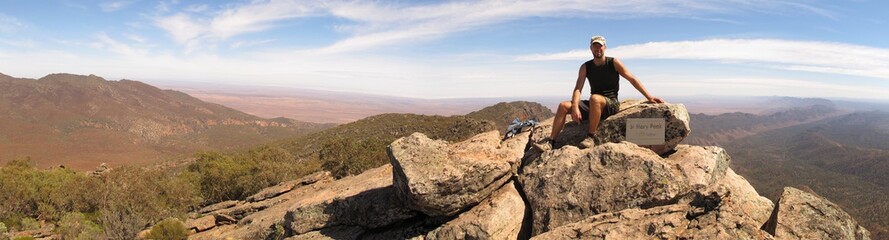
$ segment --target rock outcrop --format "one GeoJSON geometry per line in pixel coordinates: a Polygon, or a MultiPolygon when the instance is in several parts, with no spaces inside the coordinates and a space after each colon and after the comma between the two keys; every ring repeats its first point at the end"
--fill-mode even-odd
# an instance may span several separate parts
{"type": "MultiPolygon", "coordinates": [[[[196,239],[243,239],[256,238],[256,236],[269,236],[279,229],[283,232],[284,220],[287,210],[291,207],[304,205],[306,202],[321,201],[330,197],[343,188],[337,183],[346,184],[354,184],[348,180],[340,180],[333,183],[333,178],[329,172],[324,171],[309,175],[297,180],[283,183],[266,189],[251,197],[254,201],[227,201],[207,206],[197,211],[198,218],[187,221],[187,227],[197,233],[189,238],[196,239]],[[278,192],[272,197],[257,200],[257,196],[264,195],[270,192],[278,192]],[[323,200],[312,200],[306,196],[310,196],[323,200]]],[[[385,185],[390,173],[383,169],[377,169],[365,172],[367,176],[378,176],[383,183],[378,185],[385,185]]],[[[375,181],[362,179],[363,184],[355,184],[356,186],[374,186],[375,181]]]]}
{"type": "Polygon", "coordinates": [[[870,233],[862,227],[847,213],[838,206],[818,196],[790,187],[785,187],[777,206],[774,211],[773,218],[769,220],[766,230],[780,239],[870,239],[870,233]]]}
{"type": "Polygon", "coordinates": [[[604,144],[591,149],[579,149],[573,146],[568,146],[542,154],[540,158],[524,168],[524,172],[520,178],[534,216],[534,234],[548,231],[556,227],[581,220],[586,217],[606,212],[611,212],[629,208],[658,206],[670,201],[687,188],[683,176],[671,168],[669,163],[652,151],[628,142],[604,144]]]}
{"type": "Polygon", "coordinates": [[[517,239],[521,230],[526,209],[525,204],[517,189],[511,183],[505,185],[477,206],[468,211],[461,214],[455,219],[430,232],[426,236],[427,239],[517,239]]]}
{"type": "MultiPolygon", "coordinates": [[[[206,207],[200,211],[204,217],[192,221],[195,230],[210,229],[191,236],[197,239],[246,239],[522,239],[786,239],[869,239],[869,233],[838,207],[821,197],[788,188],[777,206],[757,193],[747,181],[731,169],[729,155],[720,147],[668,144],[662,149],[641,146],[614,138],[591,148],[580,149],[569,142],[554,149],[537,149],[530,146],[552,127],[549,119],[532,131],[504,141],[496,132],[488,132],[458,143],[430,139],[419,133],[396,140],[388,147],[391,165],[369,170],[364,173],[334,181],[326,179],[293,187],[281,186],[270,188],[244,201],[228,202],[206,207]],[[238,224],[220,225],[220,216],[232,216],[238,224]]],[[[682,118],[681,110],[672,109],[675,114],[661,115],[667,122],[678,121],[677,138],[680,142],[688,130],[687,118],[682,118]]],[[[629,101],[623,109],[639,109],[642,113],[658,107],[629,101]]]]}
{"type": "Polygon", "coordinates": [[[761,230],[753,223],[738,221],[735,215],[721,208],[727,204],[725,197],[713,192],[708,195],[694,193],[684,197],[679,203],[655,207],[646,209],[632,208],[610,213],[604,213],[589,217],[581,221],[566,225],[536,236],[532,239],[701,239],[772,239],[771,235],[761,230]]]}
{"type": "MultiPolygon", "coordinates": [[[[658,154],[664,154],[674,149],[691,131],[688,112],[684,105],[667,103],[655,104],[647,103],[637,100],[626,100],[621,102],[620,111],[601,122],[596,135],[596,142],[601,144],[609,142],[617,143],[626,140],[626,122],[628,118],[662,118],[665,122],[665,145],[641,146],[650,149],[658,154]]],[[[570,121],[570,116],[557,141],[557,146],[570,145],[578,146],[587,136],[588,121],[576,122],[570,121]]],[[[534,131],[532,141],[539,142],[548,137],[551,130],[552,121],[546,121],[547,125],[534,131]]]]}
{"type": "Polygon", "coordinates": [[[420,132],[394,141],[388,149],[391,162],[394,168],[394,184],[400,195],[409,207],[431,216],[452,216],[477,204],[494,191],[503,186],[516,171],[522,156],[529,133],[524,133],[502,142],[498,131],[491,131],[476,136],[463,142],[452,144],[439,140],[432,140],[420,132]]]}

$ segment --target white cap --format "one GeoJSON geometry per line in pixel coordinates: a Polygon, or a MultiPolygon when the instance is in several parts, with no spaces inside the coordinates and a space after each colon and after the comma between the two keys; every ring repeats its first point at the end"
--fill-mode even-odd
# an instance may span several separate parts
{"type": "Polygon", "coordinates": [[[605,37],[604,37],[600,35],[596,35],[591,38],[591,43],[590,41],[591,46],[593,43],[598,43],[604,46],[606,45],[606,41],[605,37]]]}

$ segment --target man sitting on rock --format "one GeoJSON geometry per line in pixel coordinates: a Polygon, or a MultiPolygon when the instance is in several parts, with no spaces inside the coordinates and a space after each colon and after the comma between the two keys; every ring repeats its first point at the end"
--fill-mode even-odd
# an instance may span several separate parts
{"type": "Polygon", "coordinates": [[[619,76],[624,76],[649,102],[658,103],[664,103],[662,99],[650,95],[640,81],[616,58],[605,56],[606,42],[604,36],[595,36],[591,38],[590,49],[594,58],[584,63],[580,66],[571,101],[565,101],[560,103],[553,123],[551,136],[543,145],[537,148],[550,149],[557,138],[565,123],[566,115],[570,114],[574,121],[583,121],[585,116],[589,121],[588,137],[581,143],[581,147],[589,148],[595,145],[595,136],[600,121],[620,111],[620,104],[618,100],[619,76]],[[584,79],[588,79],[591,87],[591,97],[587,100],[580,101],[581,93],[584,86],[584,79]]]}

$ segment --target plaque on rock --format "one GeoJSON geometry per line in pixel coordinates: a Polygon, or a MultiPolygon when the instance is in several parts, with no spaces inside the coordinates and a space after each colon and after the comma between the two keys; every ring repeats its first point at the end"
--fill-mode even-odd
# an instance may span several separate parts
{"type": "Polygon", "coordinates": [[[665,120],[662,118],[627,118],[626,123],[626,140],[639,145],[661,145],[665,144],[665,120]]]}

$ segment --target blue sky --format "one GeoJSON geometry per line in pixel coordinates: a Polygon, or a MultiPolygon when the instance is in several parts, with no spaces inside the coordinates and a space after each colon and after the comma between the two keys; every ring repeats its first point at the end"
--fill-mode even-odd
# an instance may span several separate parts
{"type": "MultiPolygon", "coordinates": [[[[230,84],[317,89],[422,98],[570,96],[579,65],[591,57],[588,46],[590,36],[605,35],[608,41],[606,55],[620,58],[655,96],[728,95],[830,97],[889,99],[889,18],[883,16],[889,5],[886,1],[770,1],[748,0],[716,1],[578,1],[556,0],[526,1],[266,1],[88,1],[58,0],[32,1],[4,0],[0,2],[0,73],[17,77],[38,78],[51,73],[95,74],[113,80],[125,78],[151,83],[188,82],[199,84],[230,84]]],[[[621,97],[640,96],[626,81],[622,81],[621,97]]]]}

